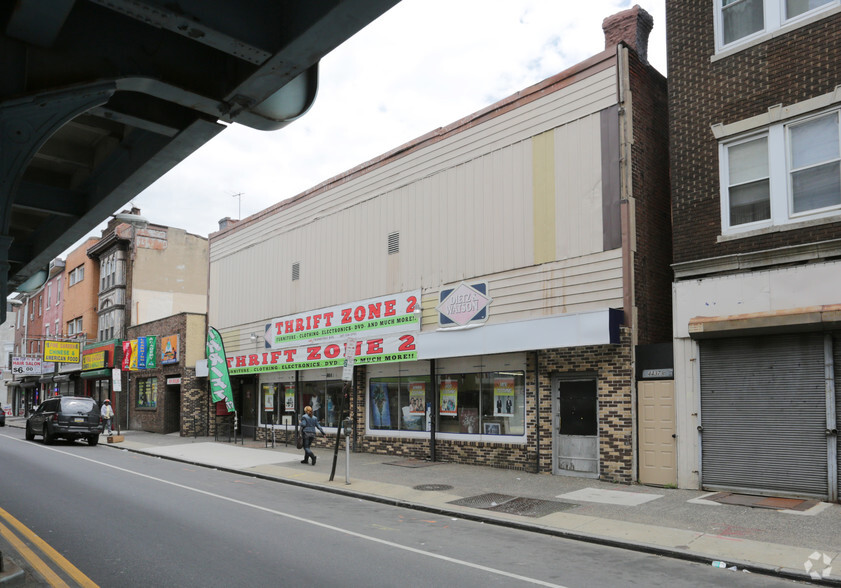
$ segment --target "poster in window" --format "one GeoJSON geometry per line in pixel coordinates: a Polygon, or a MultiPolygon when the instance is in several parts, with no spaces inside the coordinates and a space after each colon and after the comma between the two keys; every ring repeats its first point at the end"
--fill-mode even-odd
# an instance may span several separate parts
{"type": "Polygon", "coordinates": [[[458,404],[457,400],[458,388],[458,384],[456,380],[442,380],[440,384],[440,401],[439,414],[446,416],[457,416],[457,412],[458,404]]]}
{"type": "Polygon", "coordinates": [[[371,383],[371,408],[373,427],[391,427],[389,402],[387,385],[384,383],[371,383]]]}
{"type": "Polygon", "coordinates": [[[477,408],[461,408],[459,411],[460,432],[468,434],[478,434],[479,430],[478,429],[479,417],[477,408]]]}
{"type": "Polygon", "coordinates": [[[285,398],[285,411],[295,411],[295,387],[287,385],[284,392],[285,398]]]}
{"type": "Polygon", "coordinates": [[[264,391],[264,401],[265,411],[274,411],[274,401],[275,395],[273,387],[267,387],[264,391]]]}
{"type": "Polygon", "coordinates": [[[494,416],[509,417],[513,415],[514,401],[514,377],[496,377],[494,380],[494,416]]]}
{"type": "Polygon", "coordinates": [[[410,407],[409,414],[420,415],[425,414],[425,400],[426,394],[424,382],[411,382],[409,385],[409,395],[410,407]]]}

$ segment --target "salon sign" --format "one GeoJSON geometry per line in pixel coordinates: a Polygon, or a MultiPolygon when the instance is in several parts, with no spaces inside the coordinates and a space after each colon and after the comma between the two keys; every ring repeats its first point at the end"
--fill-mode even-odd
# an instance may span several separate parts
{"type": "Polygon", "coordinates": [[[392,333],[402,333],[420,330],[420,290],[412,291],[374,298],[343,305],[324,308],[275,319],[266,326],[265,338],[267,347],[273,349],[288,348],[309,340],[328,339],[378,337],[392,333]]]}

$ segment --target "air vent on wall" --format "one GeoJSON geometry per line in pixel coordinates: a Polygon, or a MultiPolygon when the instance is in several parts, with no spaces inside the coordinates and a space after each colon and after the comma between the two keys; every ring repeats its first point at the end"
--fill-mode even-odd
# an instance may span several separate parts
{"type": "Polygon", "coordinates": [[[294,281],[299,280],[300,276],[300,262],[294,262],[292,266],[292,280],[294,281]]]}
{"type": "Polygon", "coordinates": [[[388,255],[399,253],[399,232],[393,232],[388,234],[388,255]]]}

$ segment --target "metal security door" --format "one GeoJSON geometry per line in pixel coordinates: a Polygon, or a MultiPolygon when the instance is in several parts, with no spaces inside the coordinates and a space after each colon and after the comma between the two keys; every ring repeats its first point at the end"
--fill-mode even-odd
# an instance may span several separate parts
{"type": "Polygon", "coordinates": [[[830,472],[830,482],[831,490],[834,490],[834,495],[831,493],[830,499],[841,501],[841,491],[839,491],[839,472],[841,472],[841,437],[838,433],[838,429],[841,428],[841,333],[835,333],[830,339],[833,349],[832,355],[833,361],[832,379],[828,381],[828,386],[831,386],[830,392],[834,395],[834,405],[835,409],[832,421],[828,421],[827,433],[830,439],[834,438],[835,454],[834,472],[830,472]]]}
{"type": "Polygon", "coordinates": [[[565,380],[553,376],[553,443],[554,447],[553,464],[553,473],[597,478],[599,474],[597,381],[593,379],[579,380],[565,380]]]}
{"type": "Polygon", "coordinates": [[[828,497],[828,463],[826,434],[827,410],[825,379],[824,335],[818,333],[707,340],[700,342],[702,478],[704,488],[744,491],[756,494],[807,496],[824,498],[828,497]]]}

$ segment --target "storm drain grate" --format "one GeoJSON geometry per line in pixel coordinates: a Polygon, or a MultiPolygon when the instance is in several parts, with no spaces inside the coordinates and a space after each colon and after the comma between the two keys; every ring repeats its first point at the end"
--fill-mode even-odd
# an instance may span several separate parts
{"type": "Polygon", "coordinates": [[[484,494],[460,499],[449,502],[452,504],[474,508],[488,509],[515,499],[517,497],[502,494],[492,493],[484,494]]]}
{"type": "Polygon", "coordinates": [[[502,494],[490,493],[460,499],[449,502],[451,504],[483,509],[492,511],[531,517],[539,517],[576,507],[578,504],[556,502],[554,501],[511,496],[502,494]]]}
{"type": "Polygon", "coordinates": [[[445,484],[423,484],[412,487],[414,490],[423,491],[440,491],[449,490],[453,489],[453,486],[445,484]]]}
{"type": "Polygon", "coordinates": [[[540,499],[535,499],[519,497],[512,500],[488,509],[495,512],[499,512],[537,518],[561,511],[576,507],[577,505],[570,503],[563,503],[540,499]]]}

